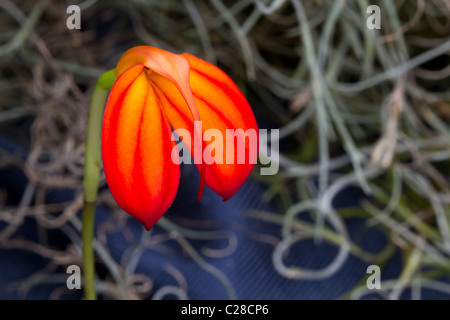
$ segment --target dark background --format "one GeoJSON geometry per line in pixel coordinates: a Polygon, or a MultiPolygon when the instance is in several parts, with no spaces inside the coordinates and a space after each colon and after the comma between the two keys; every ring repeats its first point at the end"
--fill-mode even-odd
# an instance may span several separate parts
{"type": "MultiPolygon", "coordinates": [[[[436,218],[436,208],[427,195],[414,189],[417,180],[407,180],[412,172],[430,182],[449,223],[449,75],[445,71],[449,64],[448,51],[407,72],[408,74],[383,80],[351,95],[329,84],[344,125],[363,156],[362,169],[379,168],[370,156],[386,131],[388,119],[396,118],[398,142],[392,161],[374,177],[367,176],[371,186],[376,186],[393,198],[396,172],[402,172],[400,199],[389,217],[419,237],[411,240],[397,230],[374,219],[370,209],[362,204],[369,202],[381,211],[390,201],[364,192],[356,182],[342,188],[332,200],[335,214],[344,226],[353,250],[329,277],[293,279],[288,273],[280,273],[274,263],[274,255],[286,239],[281,226],[290,207],[307,200],[320,199],[319,181],[324,170],[315,170],[321,161],[320,141],[325,138],[332,164],[336,159],[344,159],[343,163],[325,169],[329,173],[329,186],[355,170],[348,156],[351,152],[332,107],[325,101],[326,124],[321,123],[316,104],[319,98],[298,14],[297,1],[286,1],[269,15],[260,14],[254,1],[3,1],[0,8],[0,299],[83,299],[82,290],[67,290],[68,265],[81,265],[80,236],[83,152],[89,100],[97,78],[102,72],[111,69],[125,50],[138,44],[157,46],[177,53],[189,52],[218,65],[237,83],[252,105],[260,128],[294,128],[280,142],[280,154],[286,159],[276,176],[259,176],[259,167],[234,197],[226,202],[207,188],[202,200],[197,202],[199,174],[193,166],[182,166],[182,177],[175,201],[160,223],[148,234],[139,223],[120,211],[102,178],[96,215],[96,239],[102,248],[96,251],[97,290],[101,299],[357,299],[358,288],[365,288],[368,265],[376,264],[381,267],[382,290],[366,292],[362,299],[450,299],[448,251],[441,245],[445,240],[436,218]],[[400,77],[404,82],[405,111],[398,119],[386,105],[400,77]],[[81,10],[81,30],[67,30],[68,4],[80,4],[81,10]],[[417,238],[422,238],[441,254],[440,263],[432,260],[417,238]],[[418,226],[400,213],[409,212],[429,227],[418,226]],[[306,167],[306,173],[297,176],[291,171],[297,164],[306,167]],[[419,263],[409,272],[416,256],[420,252],[419,263]],[[399,296],[392,295],[396,282],[399,296]]],[[[338,67],[336,82],[354,84],[403,64],[421,54],[446,43],[450,29],[450,10],[442,0],[421,7],[421,1],[378,2],[383,12],[383,28],[377,35],[378,47],[366,35],[364,3],[347,1],[338,15],[325,55],[323,73],[338,67]],[[384,42],[379,39],[404,27],[395,40],[384,42]],[[343,51],[343,62],[333,66],[343,51]]],[[[321,221],[315,212],[299,213],[289,234],[306,236],[304,240],[291,244],[283,257],[285,266],[316,270],[330,266],[340,247],[328,237],[315,239],[308,228],[321,221]]],[[[301,1],[318,52],[328,20],[332,19],[335,1],[301,1]]],[[[323,227],[341,237],[326,219],[323,227]]]]}

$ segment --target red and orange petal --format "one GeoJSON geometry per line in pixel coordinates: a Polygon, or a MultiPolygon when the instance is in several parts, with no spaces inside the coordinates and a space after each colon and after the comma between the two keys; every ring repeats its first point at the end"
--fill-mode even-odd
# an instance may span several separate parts
{"type": "Polygon", "coordinates": [[[102,146],[103,162],[106,178],[112,194],[121,208],[140,221],[148,231],[155,224],[171,205],[176,195],[179,183],[180,171],[179,166],[171,162],[171,151],[175,144],[171,139],[171,128],[162,111],[153,88],[149,85],[148,74],[143,65],[136,65],[123,72],[117,80],[112,89],[105,109],[102,133],[102,146]]]}
{"type": "MultiPolygon", "coordinates": [[[[223,144],[224,148],[220,165],[216,155],[216,163],[209,165],[205,165],[205,182],[210,188],[226,200],[233,196],[249,176],[254,167],[255,161],[250,161],[250,151],[252,147],[257,156],[258,144],[257,124],[250,106],[241,92],[231,79],[217,67],[205,61],[188,54],[182,54],[190,62],[190,85],[202,123],[203,132],[210,129],[218,129],[224,139],[223,144]],[[237,142],[235,145],[232,164],[226,161],[227,152],[232,152],[226,148],[226,129],[241,129],[245,132],[249,129],[254,130],[256,137],[256,141],[245,140],[245,164],[238,164],[236,150],[237,142]]],[[[194,157],[192,146],[194,142],[194,127],[192,115],[182,96],[176,89],[172,82],[157,74],[150,75],[162,105],[172,128],[189,130],[191,134],[191,141],[184,141],[186,145],[191,151],[192,157],[194,157]]],[[[204,143],[204,148],[208,148],[213,141],[204,143]]],[[[197,165],[200,171],[201,166],[197,165]]]]}
{"type": "MultiPolygon", "coordinates": [[[[183,98],[187,106],[194,121],[200,121],[200,118],[193,95],[191,91],[189,80],[190,74],[190,67],[188,59],[184,56],[175,54],[155,47],[147,46],[137,46],[128,50],[123,54],[116,67],[116,74],[117,76],[129,68],[135,65],[140,64],[151,70],[153,74],[156,74],[171,82],[174,86],[173,90],[179,92],[183,98]]],[[[202,164],[200,170],[201,174],[201,178],[198,198],[200,199],[203,192],[204,184],[204,174],[205,166],[202,164]]],[[[199,131],[196,138],[201,142],[195,146],[200,155],[203,149],[203,141],[199,131]]]]}

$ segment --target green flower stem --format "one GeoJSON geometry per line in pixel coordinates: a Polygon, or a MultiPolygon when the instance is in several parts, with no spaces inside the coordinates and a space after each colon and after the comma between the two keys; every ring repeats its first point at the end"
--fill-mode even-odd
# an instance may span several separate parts
{"type": "Polygon", "coordinates": [[[85,147],[84,180],[83,179],[84,193],[84,201],[82,213],[82,244],[83,266],[84,284],[85,300],[96,300],[95,281],[95,272],[93,247],[94,229],[95,204],[97,196],[100,173],[101,157],[101,133],[103,113],[109,91],[116,80],[114,69],[106,72],[100,76],[94,89],[90,105],[88,120],[87,135],[85,147]]]}

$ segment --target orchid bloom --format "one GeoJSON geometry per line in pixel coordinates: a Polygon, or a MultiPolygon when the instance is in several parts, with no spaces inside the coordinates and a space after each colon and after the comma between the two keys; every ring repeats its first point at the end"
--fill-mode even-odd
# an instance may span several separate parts
{"type": "Polygon", "coordinates": [[[171,131],[189,130],[191,139],[179,135],[190,152],[193,158],[200,156],[200,161],[195,161],[201,177],[198,197],[199,201],[205,184],[225,200],[233,196],[250,174],[254,166],[250,158],[251,141],[241,136],[236,136],[245,147],[245,161],[237,161],[237,153],[234,149],[226,148],[222,153],[211,150],[215,141],[209,141],[202,135],[209,129],[217,130],[225,136],[227,129],[258,130],[252,110],[241,92],[232,80],[217,67],[188,53],[176,54],[158,48],[147,46],[139,46],[126,51],[120,59],[115,70],[117,78],[111,90],[103,117],[102,138],[102,154],[104,170],[111,193],[121,208],[141,222],[148,231],[169,208],[175,198],[179,184],[180,174],[179,163],[172,160],[172,151],[177,147],[171,131]],[[203,159],[207,150],[215,161],[206,163],[203,159]],[[230,158],[236,161],[223,161],[230,158]]]}

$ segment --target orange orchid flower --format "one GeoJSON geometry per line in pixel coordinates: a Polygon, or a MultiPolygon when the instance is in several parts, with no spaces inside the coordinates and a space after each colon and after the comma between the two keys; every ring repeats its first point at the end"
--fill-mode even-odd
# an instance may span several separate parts
{"type": "Polygon", "coordinates": [[[226,136],[229,129],[242,129],[245,133],[249,129],[257,131],[257,126],[252,110],[241,92],[231,79],[217,67],[205,61],[186,53],[176,54],[158,48],[147,46],[137,46],[125,52],[119,61],[115,70],[117,78],[111,90],[103,117],[102,138],[102,153],[104,170],[111,193],[121,208],[141,222],[148,231],[158,221],[171,205],[177,193],[180,176],[179,164],[172,157],[172,151],[177,147],[171,131],[189,130],[190,138],[180,135],[199,169],[201,178],[198,199],[200,200],[205,184],[226,200],[233,196],[246,180],[253,168],[255,161],[251,161],[252,141],[241,135],[235,136],[245,148],[245,161],[237,161],[237,151],[228,144],[222,153],[212,150],[215,141],[208,141],[204,135],[209,128],[226,136]],[[206,152],[216,161],[204,161],[206,152]]]}

